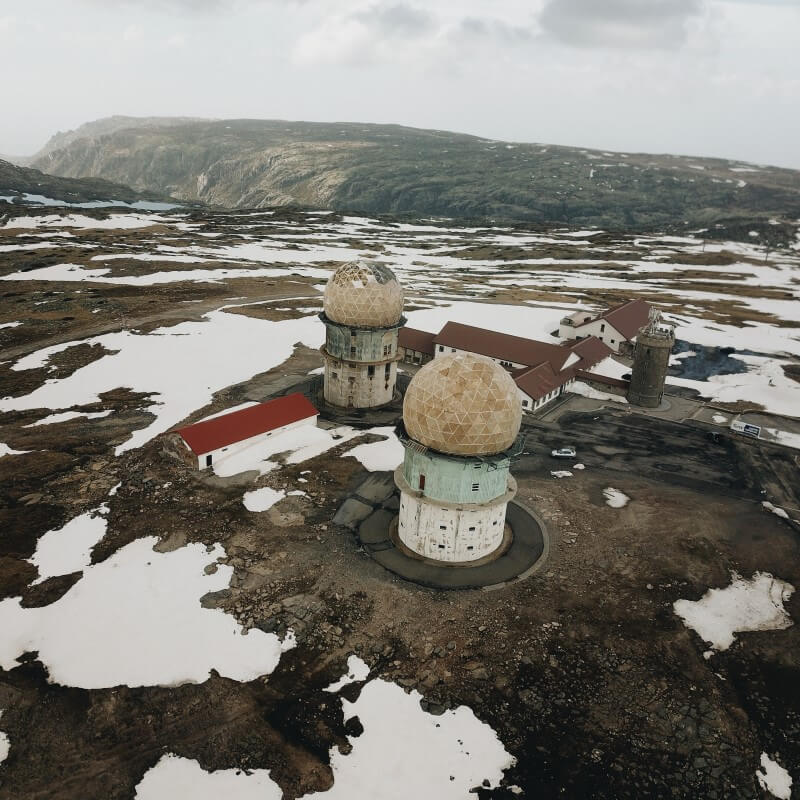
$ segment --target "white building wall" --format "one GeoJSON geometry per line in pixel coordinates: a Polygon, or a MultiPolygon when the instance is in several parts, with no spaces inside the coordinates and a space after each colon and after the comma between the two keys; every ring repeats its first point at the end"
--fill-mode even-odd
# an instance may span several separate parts
{"type": "MultiPolygon", "coordinates": [[[[452,354],[464,354],[483,355],[475,351],[464,350],[436,344],[435,346],[434,357],[452,354]]],[[[527,365],[495,358],[484,356],[494,362],[509,369],[519,369],[527,366],[527,365]]]]}
{"type": "Polygon", "coordinates": [[[407,547],[422,556],[446,562],[465,562],[479,559],[497,550],[503,542],[506,513],[508,498],[498,503],[479,505],[448,506],[424,497],[416,497],[402,490],[398,524],[398,537],[407,547]]]}
{"type": "Polygon", "coordinates": [[[520,398],[524,412],[530,412],[540,408],[565,392],[575,381],[574,377],[547,394],[539,398],[533,398],[521,389],[519,389],[520,398]]]}
{"type": "Polygon", "coordinates": [[[223,464],[229,458],[251,448],[256,448],[262,445],[267,441],[284,432],[306,425],[316,425],[318,415],[313,415],[304,419],[294,422],[273,430],[232,444],[226,447],[217,449],[197,456],[197,465],[200,470],[214,465],[223,464]],[[211,463],[207,463],[207,457],[211,455],[211,463]]]}
{"type": "Polygon", "coordinates": [[[340,362],[325,353],[324,397],[326,401],[338,407],[371,408],[392,402],[396,383],[397,371],[397,361],[391,361],[372,365],[356,362],[340,362]]]}
{"type": "Polygon", "coordinates": [[[561,323],[559,326],[559,337],[563,339],[568,339],[572,340],[580,338],[585,338],[589,336],[595,336],[616,352],[619,352],[620,344],[625,341],[625,337],[620,334],[611,324],[606,321],[601,319],[576,327],[568,326],[561,323]]]}

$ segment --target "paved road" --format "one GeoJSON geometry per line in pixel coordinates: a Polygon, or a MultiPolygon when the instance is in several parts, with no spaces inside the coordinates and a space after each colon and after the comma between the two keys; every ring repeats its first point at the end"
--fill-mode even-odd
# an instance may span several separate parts
{"type": "Polygon", "coordinates": [[[526,435],[526,452],[513,469],[518,475],[568,467],[580,462],[592,467],[637,474],[647,478],[757,501],[766,499],[786,509],[800,510],[800,460],[796,451],[726,432],[719,433],[719,442],[711,441],[708,429],[692,423],[679,423],[632,414],[619,415],[607,410],[586,413],[568,412],[553,423],[527,419],[522,430],[526,435]],[[578,452],[575,460],[559,460],[549,457],[550,450],[565,445],[574,445],[578,452]]]}

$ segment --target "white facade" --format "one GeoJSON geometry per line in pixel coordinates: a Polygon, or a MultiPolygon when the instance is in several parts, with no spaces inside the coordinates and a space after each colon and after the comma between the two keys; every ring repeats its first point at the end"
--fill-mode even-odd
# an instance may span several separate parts
{"type": "Polygon", "coordinates": [[[573,321],[572,325],[565,324],[563,318],[559,325],[559,338],[574,340],[594,336],[602,341],[615,352],[619,352],[620,345],[628,340],[605,319],[598,319],[590,322],[578,324],[585,317],[592,318],[588,313],[579,312],[570,317],[564,318],[573,321]]]}
{"type": "Polygon", "coordinates": [[[523,412],[531,412],[537,410],[565,392],[575,382],[576,378],[571,378],[562,385],[554,389],[547,394],[537,399],[535,399],[521,389],[519,391],[523,412]]]}
{"type": "Polygon", "coordinates": [[[229,458],[251,448],[256,448],[263,445],[267,441],[284,432],[306,425],[316,425],[318,415],[314,414],[306,418],[288,424],[259,435],[233,443],[224,447],[197,455],[193,452],[182,438],[181,439],[189,452],[191,458],[195,458],[199,469],[205,469],[225,462],[229,458]]]}
{"type": "MultiPolygon", "coordinates": [[[[443,345],[436,345],[434,356],[435,357],[451,354],[468,353],[481,356],[490,360],[509,370],[523,369],[531,365],[528,365],[483,355],[483,354],[476,351],[468,351],[450,347],[443,345]]],[[[563,370],[571,366],[580,360],[578,355],[571,352],[560,369],[563,370]]]]}
{"type": "Polygon", "coordinates": [[[339,361],[325,352],[324,397],[327,402],[339,407],[348,408],[367,408],[380,406],[391,402],[393,398],[397,373],[397,361],[392,361],[369,365],[364,363],[339,361]]]}
{"type": "Polygon", "coordinates": [[[395,474],[396,483],[401,487],[400,506],[397,531],[400,541],[413,552],[428,558],[453,563],[474,561],[494,552],[503,544],[507,504],[516,495],[516,483],[512,476],[508,476],[508,489],[505,494],[490,502],[481,504],[453,504],[441,502],[408,490],[408,486],[402,478],[402,465],[395,474]]]}

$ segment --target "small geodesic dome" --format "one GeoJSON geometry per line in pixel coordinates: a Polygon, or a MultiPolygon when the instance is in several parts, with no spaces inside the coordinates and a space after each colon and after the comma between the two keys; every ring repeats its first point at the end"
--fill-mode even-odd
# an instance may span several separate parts
{"type": "Polygon", "coordinates": [[[393,272],[384,265],[361,260],[345,264],[337,269],[328,281],[324,295],[324,308],[326,316],[332,321],[345,325],[372,327],[389,327],[398,323],[402,315],[404,298],[402,287],[393,272]]]}
{"type": "Polygon", "coordinates": [[[463,353],[439,356],[424,366],[411,381],[405,395],[403,410],[403,418],[406,431],[411,438],[439,452],[456,455],[489,455],[503,452],[515,441],[521,425],[522,409],[518,390],[511,376],[504,368],[485,357],[463,353]]]}

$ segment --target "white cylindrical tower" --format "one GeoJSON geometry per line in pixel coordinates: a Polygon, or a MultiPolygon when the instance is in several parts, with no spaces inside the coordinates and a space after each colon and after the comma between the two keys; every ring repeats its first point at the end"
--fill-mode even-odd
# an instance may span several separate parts
{"type": "Polygon", "coordinates": [[[395,481],[401,493],[397,536],[405,546],[420,555],[451,564],[475,561],[498,551],[504,540],[506,506],[516,493],[516,483],[509,473],[512,446],[516,441],[521,423],[522,410],[517,387],[507,371],[487,358],[465,353],[443,355],[424,366],[411,381],[405,395],[401,439],[405,448],[404,462],[395,470],[395,481]]]}
{"type": "Polygon", "coordinates": [[[392,271],[383,265],[362,260],[343,265],[329,278],[324,295],[324,311],[320,316],[326,327],[326,342],[322,350],[325,362],[324,383],[324,399],[333,405],[348,408],[371,408],[391,402],[395,390],[398,354],[398,331],[407,321],[402,315],[404,298],[402,288],[392,271]]]}

